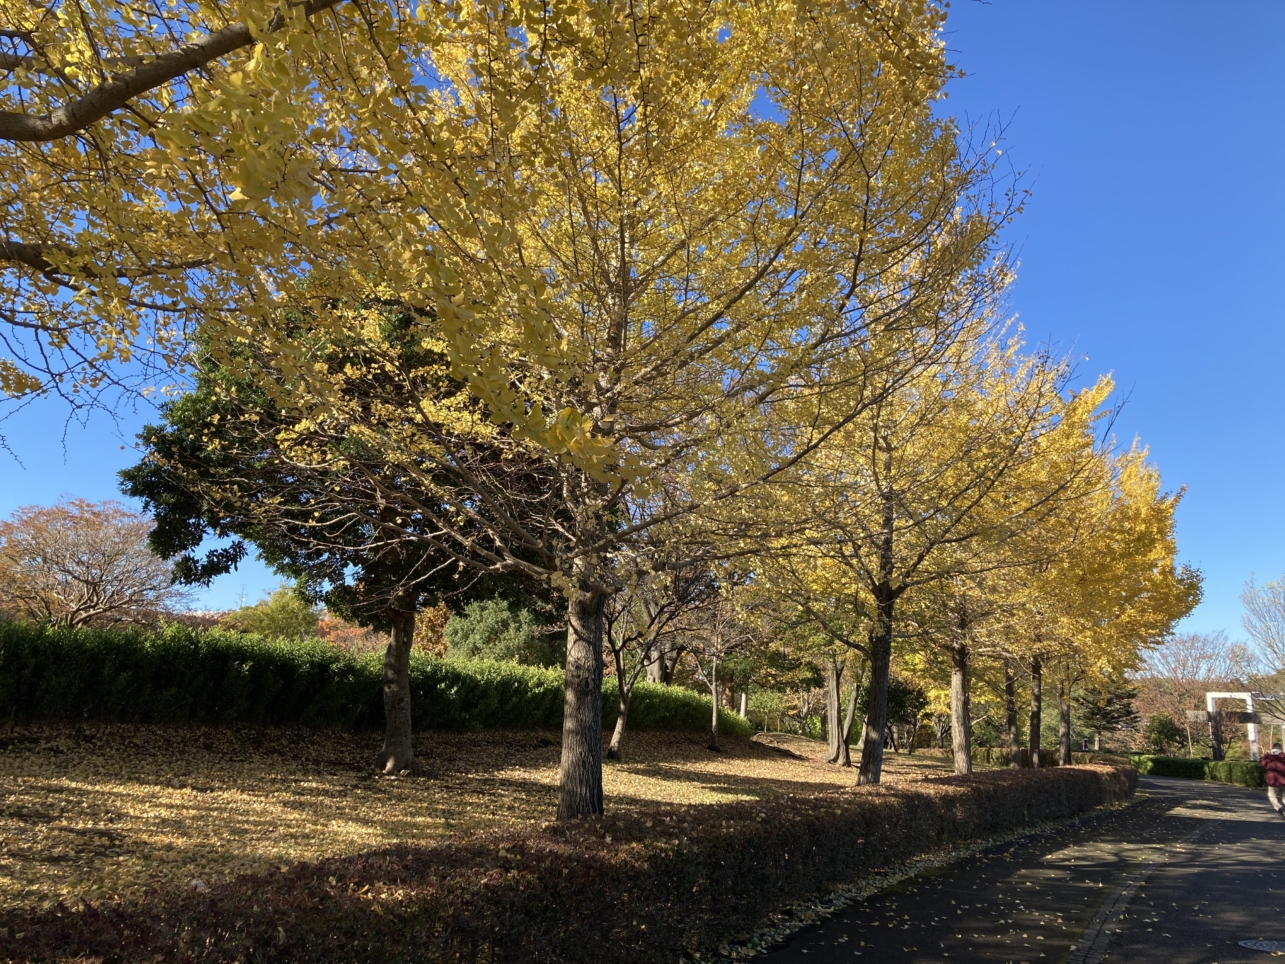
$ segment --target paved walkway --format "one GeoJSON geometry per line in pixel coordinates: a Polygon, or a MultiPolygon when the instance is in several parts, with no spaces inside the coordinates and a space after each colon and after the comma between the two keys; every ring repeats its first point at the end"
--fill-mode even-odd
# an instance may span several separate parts
{"type": "Polygon", "coordinates": [[[1250,939],[1285,940],[1285,820],[1270,812],[1264,791],[1186,780],[1144,777],[1139,782],[1146,799],[1126,809],[1110,812],[1056,831],[1028,836],[903,884],[850,907],[825,922],[799,932],[758,959],[763,964],[820,964],[831,962],[1039,961],[1078,964],[1228,964],[1271,960],[1271,954],[1243,949],[1237,942],[1250,939]]]}

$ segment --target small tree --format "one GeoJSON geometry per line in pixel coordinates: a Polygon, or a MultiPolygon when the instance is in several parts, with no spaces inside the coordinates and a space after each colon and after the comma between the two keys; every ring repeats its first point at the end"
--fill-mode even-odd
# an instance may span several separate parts
{"type": "Polygon", "coordinates": [[[1145,747],[1149,752],[1162,754],[1167,753],[1175,746],[1182,745],[1185,741],[1185,733],[1171,717],[1164,713],[1152,713],[1148,717],[1143,733],[1145,747]]]}
{"type": "Polygon", "coordinates": [[[700,609],[719,591],[718,581],[708,567],[695,565],[680,570],[644,575],[629,588],[613,596],[604,607],[604,642],[613,659],[619,702],[619,711],[607,752],[608,758],[619,760],[633,689],[645,671],[652,678],[654,669],[662,670],[655,682],[669,683],[675,663],[685,651],[692,636],[698,629],[700,609]]]}
{"type": "Polygon", "coordinates": [[[242,607],[220,620],[220,626],[242,632],[259,634],[263,636],[300,639],[317,634],[320,614],[316,607],[303,596],[296,585],[283,583],[266,598],[251,606],[242,607]]]}
{"type": "Polygon", "coordinates": [[[1075,701],[1080,708],[1080,724],[1095,735],[1094,750],[1100,750],[1102,733],[1112,733],[1138,724],[1138,716],[1133,703],[1139,691],[1120,678],[1105,677],[1098,681],[1098,686],[1091,687],[1075,696],[1075,701]]]}
{"type": "Polygon", "coordinates": [[[147,547],[153,521],[112,500],[99,503],[76,499],[48,507],[30,506],[17,509],[0,527],[0,614],[70,627],[121,624],[148,624],[183,601],[185,594],[174,586],[170,566],[147,547]]]}
{"type": "Polygon", "coordinates": [[[723,591],[703,607],[703,617],[700,621],[701,629],[687,649],[694,666],[696,676],[709,689],[712,705],[711,729],[709,750],[720,751],[719,722],[722,689],[726,683],[719,676],[720,664],[726,659],[744,650],[765,634],[766,625],[761,613],[756,613],[747,606],[743,589],[730,582],[723,587],[723,591]]]}

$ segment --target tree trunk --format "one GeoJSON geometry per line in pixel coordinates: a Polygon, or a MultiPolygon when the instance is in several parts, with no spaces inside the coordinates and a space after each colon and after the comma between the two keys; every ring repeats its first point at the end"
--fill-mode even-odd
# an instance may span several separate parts
{"type": "Polygon", "coordinates": [[[886,586],[877,596],[877,620],[870,636],[870,677],[869,696],[863,734],[861,759],[857,782],[859,786],[880,783],[884,747],[884,736],[887,725],[887,708],[892,632],[892,625],[895,597],[886,586]]]}
{"type": "Polygon", "coordinates": [[[951,729],[954,771],[958,776],[972,773],[971,748],[971,714],[968,669],[969,648],[963,643],[958,643],[952,647],[951,690],[951,729]]]}
{"type": "Polygon", "coordinates": [[[828,746],[827,763],[843,765],[843,749],[846,745],[845,737],[840,722],[841,711],[840,686],[842,670],[837,660],[832,657],[827,662],[826,714],[828,725],[828,746]]]}
{"type": "Polygon", "coordinates": [[[1193,758],[1194,752],[1191,727],[1189,723],[1185,725],[1186,736],[1188,747],[1188,759],[1193,758]]]}
{"type": "Polygon", "coordinates": [[[558,810],[558,820],[601,816],[603,811],[602,766],[602,637],[605,596],[576,585],[568,595],[568,632],[564,697],[564,716],[558,810]]]}
{"type": "Polygon", "coordinates": [[[712,710],[710,742],[707,747],[713,751],[720,751],[719,736],[719,690],[717,678],[717,670],[718,660],[715,656],[711,662],[710,683],[712,710]]]}
{"type": "Polygon", "coordinates": [[[1009,746],[1010,768],[1020,768],[1022,759],[1018,725],[1018,717],[1016,701],[1016,680],[1010,664],[1005,663],[1005,704],[1007,737],[1009,746]]]}
{"type": "Polygon", "coordinates": [[[740,694],[740,707],[739,714],[743,719],[747,719],[747,702],[748,696],[747,691],[742,690],[740,694]]]}
{"type": "Polygon", "coordinates": [[[649,683],[664,683],[664,654],[657,648],[646,664],[646,676],[649,683]]]}
{"type": "Polygon", "coordinates": [[[1040,748],[1042,736],[1041,730],[1042,722],[1042,664],[1041,659],[1037,656],[1032,658],[1030,671],[1031,675],[1031,697],[1028,744],[1030,749],[1030,767],[1035,768],[1040,768],[1040,748]]]}
{"type": "Polygon", "coordinates": [[[1071,715],[1069,697],[1069,687],[1065,681],[1060,681],[1059,686],[1059,736],[1060,764],[1064,766],[1070,765],[1072,761],[1071,734],[1071,715]]]}
{"type": "Polygon", "coordinates": [[[849,701],[844,720],[841,737],[839,744],[840,755],[837,762],[840,766],[848,767],[852,765],[849,745],[859,691],[861,678],[858,674],[854,679],[849,701]]]}
{"type": "Polygon", "coordinates": [[[1211,743],[1211,755],[1213,760],[1220,761],[1224,759],[1224,755],[1222,735],[1221,715],[1217,710],[1209,715],[1209,724],[1211,743]]]}
{"type": "Polygon", "coordinates": [[[379,760],[383,772],[390,775],[415,770],[412,736],[412,723],[409,678],[409,660],[414,638],[415,612],[410,609],[394,609],[390,614],[390,640],[384,656],[382,678],[386,723],[384,744],[379,760]]]}
{"type": "Polygon", "coordinates": [[[619,705],[619,711],[607,753],[608,758],[614,760],[621,760],[621,745],[626,725],[632,688],[623,659],[623,654],[621,650],[613,649],[613,655],[615,664],[619,705]]]}
{"type": "Polygon", "coordinates": [[[607,753],[609,759],[618,761],[622,758],[620,749],[627,718],[629,705],[629,694],[625,692],[622,685],[620,695],[619,714],[616,721],[607,753]]]}

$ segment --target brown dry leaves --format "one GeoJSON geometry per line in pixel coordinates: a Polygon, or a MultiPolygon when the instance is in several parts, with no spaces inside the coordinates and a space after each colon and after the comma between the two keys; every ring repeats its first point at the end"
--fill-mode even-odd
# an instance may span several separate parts
{"type": "MultiPolygon", "coordinates": [[[[304,861],[353,854],[398,843],[421,843],[442,835],[549,820],[556,809],[558,734],[538,732],[422,733],[416,739],[424,776],[406,779],[376,777],[373,764],[381,742],[377,735],[297,731],[256,732],[152,726],[44,724],[15,727],[0,735],[0,904],[45,906],[64,898],[140,900],[149,890],[204,884],[304,861]]],[[[664,804],[700,805],[852,786],[856,771],[827,767],[817,759],[823,745],[799,738],[771,738],[797,757],[755,742],[724,738],[725,752],[712,754],[697,735],[637,732],[626,737],[626,761],[607,764],[604,782],[609,812],[642,812],[664,804]]],[[[919,754],[910,757],[888,754],[884,779],[918,779],[927,772],[944,773],[946,759],[919,754]]]]}

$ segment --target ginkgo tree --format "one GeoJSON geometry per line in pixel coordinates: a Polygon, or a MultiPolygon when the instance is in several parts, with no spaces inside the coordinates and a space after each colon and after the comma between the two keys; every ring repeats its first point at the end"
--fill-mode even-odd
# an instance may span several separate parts
{"type": "Polygon", "coordinates": [[[1034,578],[1032,599],[1038,599],[1042,649],[1052,647],[1048,661],[1058,689],[1060,755],[1064,764],[1070,760],[1070,699],[1073,688],[1085,680],[1118,679],[1141,665],[1148,650],[1162,643],[1201,600],[1202,578],[1198,570],[1178,563],[1174,514],[1184,491],[1166,492],[1158,470],[1148,459],[1148,452],[1136,445],[1123,452],[1103,453],[1101,471],[1109,483],[1098,490],[1081,518],[1062,520],[1064,550],[1034,578]]]}
{"type": "MultiPolygon", "coordinates": [[[[722,555],[758,520],[727,529],[740,496],[799,459],[954,343],[962,321],[998,284],[991,242],[1018,199],[996,189],[985,154],[964,151],[958,129],[935,109],[951,71],[941,36],[943,9],[917,0],[862,3],[563,4],[417,3],[224,4],[194,0],[167,8],[84,0],[78,7],[7,5],[16,28],[4,95],[5,295],[16,326],[62,346],[78,331],[106,357],[118,357],[149,324],[164,352],[197,324],[213,356],[244,371],[325,434],[382,452],[387,466],[422,477],[417,530],[434,549],[475,570],[520,572],[555,584],[569,604],[561,817],[601,813],[601,609],[639,535],[663,519],[686,518],[694,556],[722,555]],[[363,338],[362,357],[397,374],[396,350],[382,363],[376,304],[402,304],[485,413],[356,401],[338,373],[291,336],[291,319],[306,318],[311,331],[363,338]],[[543,501],[508,491],[503,473],[471,456],[478,445],[544,464],[554,476],[543,501]],[[190,48],[188,69],[167,56],[190,48]],[[107,110],[82,111],[84,96],[107,110]],[[714,505],[717,525],[698,521],[714,505]]],[[[11,357],[4,379],[10,393],[40,389],[40,373],[11,357]]],[[[308,458],[342,459],[310,436],[308,458]]]]}
{"type": "Polygon", "coordinates": [[[1014,562],[991,551],[992,545],[1031,546],[1024,536],[1073,495],[1089,453],[1059,454],[1059,439],[1081,435],[1079,426],[1091,419],[1106,389],[1102,385],[1074,395],[1064,393],[1069,367],[1045,354],[1023,355],[1019,338],[993,334],[960,342],[940,363],[878,398],[859,418],[846,422],[831,444],[800,463],[799,470],[780,486],[781,511],[799,529],[767,563],[771,578],[833,639],[861,652],[870,662],[870,697],[865,725],[859,783],[878,783],[882,766],[887,686],[899,603],[907,592],[960,576],[981,574],[1014,562]],[[863,639],[850,633],[855,626],[867,628],[863,639]],[[864,622],[853,618],[858,611],[869,616],[864,622]]]}

